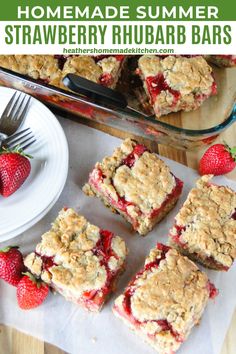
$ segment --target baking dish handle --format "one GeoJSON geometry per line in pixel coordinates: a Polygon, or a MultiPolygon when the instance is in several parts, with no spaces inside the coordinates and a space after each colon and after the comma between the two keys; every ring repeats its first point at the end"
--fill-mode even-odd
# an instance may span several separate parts
{"type": "Polygon", "coordinates": [[[63,80],[64,85],[73,91],[93,100],[93,102],[99,104],[103,105],[107,105],[111,108],[121,108],[123,109],[127,107],[127,101],[125,97],[120,93],[109,88],[103,86],[94,82],[74,74],[67,74],[63,80]]]}

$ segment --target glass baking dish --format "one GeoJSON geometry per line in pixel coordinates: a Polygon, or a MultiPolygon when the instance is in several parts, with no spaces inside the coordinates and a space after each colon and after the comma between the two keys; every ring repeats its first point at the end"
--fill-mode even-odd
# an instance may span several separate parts
{"type": "MultiPolygon", "coordinates": [[[[17,89],[27,93],[39,99],[44,103],[73,114],[73,121],[75,115],[81,117],[127,132],[153,140],[159,143],[186,150],[196,149],[204,145],[208,145],[214,141],[218,135],[236,121],[236,106],[234,106],[235,99],[232,95],[231,103],[227,103],[223,109],[223,113],[219,112],[215,114],[211,113],[212,111],[216,112],[216,105],[220,107],[224,102],[224,97],[219,97],[216,102],[214,97],[210,97],[208,104],[204,103],[203,108],[192,112],[184,112],[171,114],[162,118],[161,120],[156,120],[153,116],[146,117],[136,112],[129,112],[124,109],[113,110],[108,107],[98,105],[86,98],[74,93],[57,88],[8,70],[0,68],[0,85],[17,89]],[[214,119],[208,119],[207,112],[209,111],[214,119]]],[[[226,79],[224,77],[221,82],[217,82],[220,90],[226,79]]],[[[235,73],[235,69],[220,69],[225,71],[230,70],[235,73]]],[[[232,77],[232,74],[227,73],[227,76],[232,77]]],[[[226,98],[229,96],[226,91],[226,98]]],[[[215,77],[218,70],[216,68],[215,77]]],[[[221,71],[220,75],[223,75],[221,71]]]]}

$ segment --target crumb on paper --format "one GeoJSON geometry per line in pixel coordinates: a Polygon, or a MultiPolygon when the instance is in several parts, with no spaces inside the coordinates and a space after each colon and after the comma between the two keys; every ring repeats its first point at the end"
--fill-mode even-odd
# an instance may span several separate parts
{"type": "Polygon", "coordinates": [[[97,338],[96,337],[92,337],[92,342],[95,343],[97,342],[97,338]]]}

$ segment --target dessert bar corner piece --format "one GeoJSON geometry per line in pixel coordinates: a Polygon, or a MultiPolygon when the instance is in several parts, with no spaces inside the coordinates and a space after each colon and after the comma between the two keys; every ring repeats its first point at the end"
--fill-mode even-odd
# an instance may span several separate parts
{"type": "Polygon", "coordinates": [[[115,284],[119,274],[124,270],[124,262],[126,257],[127,251],[124,241],[119,236],[115,236],[109,231],[100,229],[96,226],[89,223],[84,217],[79,215],[72,209],[63,209],[53,224],[51,230],[47,232],[43,235],[40,243],[36,246],[36,250],[28,255],[24,260],[25,266],[35,275],[40,278],[67,299],[74,302],[91,311],[99,311],[110,293],[114,290],[115,284]]]}
{"type": "Polygon", "coordinates": [[[169,237],[171,246],[175,247],[182,253],[208,267],[217,270],[227,270],[231,267],[236,256],[236,192],[225,186],[220,186],[210,182],[212,175],[206,175],[197,181],[196,187],[191,190],[186,200],[175,219],[175,224],[171,230],[169,237]]]}
{"type": "Polygon", "coordinates": [[[209,298],[214,298],[218,292],[212,283],[210,283],[206,274],[199,269],[192,261],[178,253],[178,251],[162,244],[157,244],[156,248],[152,249],[145,262],[144,266],[136,275],[125,290],[123,294],[116,299],[113,309],[114,314],[124,321],[127,325],[157,350],[159,354],[173,354],[187,338],[193,326],[198,324],[209,298]]]}
{"type": "Polygon", "coordinates": [[[90,174],[88,183],[83,188],[84,192],[89,195],[95,195],[103,201],[105,205],[123,216],[133,227],[139,234],[144,235],[151,231],[155,224],[165,217],[168,212],[174,207],[182,191],[183,182],[173,175],[167,165],[156,154],[149,152],[146,147],[130,139],[125,139],[120,147],[116,148],[112,156],[106,157],[100,163],[96,163],[95,167],[90,174]]]}
{"type": "Polygon", "coordinates": [[[212,69],[202,56],[187,57],[183,56],[168,56],[163,58],[153,55],[145,55],[140,58],[138,64],[139,68],[137,71],[143,81],[144,88],[148,96],[157,118],[163,115],[182,110],[185,111],[189,111],[197,109],[209,96],[216,94],[217,90],[216,83],[212,74],[212,69]]]}

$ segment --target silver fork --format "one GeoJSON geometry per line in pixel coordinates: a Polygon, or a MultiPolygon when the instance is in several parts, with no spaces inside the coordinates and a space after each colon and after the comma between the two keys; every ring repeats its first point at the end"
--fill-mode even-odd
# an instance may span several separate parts
{"type": "Polygon", "coordinates": [[[0,135],[0,139],[5,138],[15,133],[21,125],[23,122],[26,116],[27,110],[29,106],[31,98],[25,94],[21,93],[15,92],[8,103],[0,119],[0,133],[3,133],[2,138],[0,135]]]}
{"type": "Polygon", "coordinates": [[[25,150],[31,146],[32,144],[36,142],[36,139],[30,128],[26,128],[26,129],[14,134],[7,138],[3,140],[2,141],[0,144],[0,148],[11,149],[11,150],[16,148],[17,147],[18,147],[23,150],[25,150]]]}

